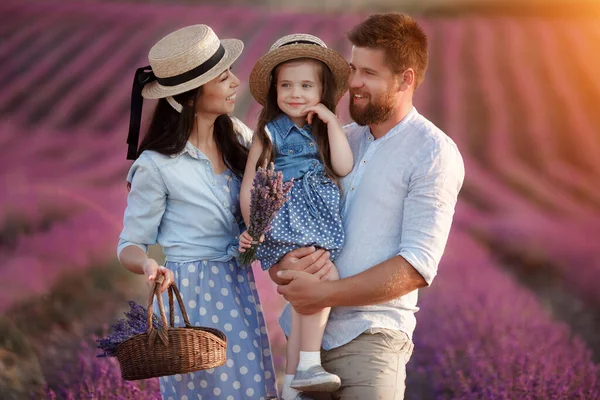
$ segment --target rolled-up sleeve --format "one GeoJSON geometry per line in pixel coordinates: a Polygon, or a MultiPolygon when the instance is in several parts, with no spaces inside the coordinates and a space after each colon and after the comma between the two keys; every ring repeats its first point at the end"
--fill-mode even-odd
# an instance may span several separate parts
{"type": "Polygon", "coordinates": [[[438,265],[444,251],[450,230],[458,194],[462,186],[465,174],[463,160],[456,146],[452,143],[444,142],[427,151],[423,156],[419,157],[418,163],[409,183],[408,194],[404,204],[402,232],[399,255],[408,261],[423,277],[429,286],[437,273],[438,265]]]}
{"type": "Polygon", "coordinates": [[[116,254],[119,256],[123,248],[134,245],[147,252],[149,245],[156,244],[159,226],[166,207],[167,189],[156,165],[148,155],[142,154],[131,167],[127,179],[131,186],[127,201],[127,206],[124,214],[123,227],[116,254]]]}

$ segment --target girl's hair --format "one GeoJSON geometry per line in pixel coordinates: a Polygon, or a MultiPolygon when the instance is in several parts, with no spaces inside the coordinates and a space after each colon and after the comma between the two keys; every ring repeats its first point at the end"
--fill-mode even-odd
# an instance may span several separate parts
{"type": "MultiPolygon", "coordinates": [[[[172,97],[184,108],[180,114],[163,98],[159,99],[152,118],[150,125],[138,151],[138,156],[145,150],[152,150],[165,155],[177,154],[183,150],[191,134],[195,121],[195,114],[197,98],[202,95],[202,87],[172,97]]],[[[225,114],[217,117],[214,126],[214,138],[218,149],[221,153],[225,164],[233,173],[240,177],[243,175],[248,154],[248,150],[239,142],[230,117],[225,114]]]]}
{"type": "MultiPolygon", "coordinates": [[[[308,62],[314,62],[320,66],[319,73],[323,88],[321,98],[321,103],[325,105],[328,109],[335,113],[336,103],[336,90],[334,77],[328,66],[324,63],[318,60],[307,58],[295,59],[283,63],[274,68],[271,74],[271,82],[266,102],[259,116],[258,123],[255,135],[262,144],[263,149],[255,167],[263,166],[265,161],[270,162],[274,162],[275,156],[274,157],[273,144],[265,130],[267,124],[282,113],[277,104],[277,75],[280,66],[288,62],[295,62],[299,61],[308,62]]],[[[312,123],[312,135],[316,141],[320,156],[325,168],[327,174],[337,185],[339,177],[334,171],[332,167],[329,141],[328,137],[327,126],[324,122],[319,119],[317,115],[314,115],[312,123]]]]}

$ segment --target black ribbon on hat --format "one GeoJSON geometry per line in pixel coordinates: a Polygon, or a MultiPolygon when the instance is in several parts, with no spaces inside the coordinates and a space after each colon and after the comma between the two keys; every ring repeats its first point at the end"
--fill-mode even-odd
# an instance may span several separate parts
{"type": "Polygon", "coordinates": [[[127,155],[127,160],[134,160],[137,158],[137,154],[143,102],[142,91],[145,84],[156,80],[157,79],[150,66],[146,66],[137,69],[135,73],[132,90],[130,116],[129,131],[127,139],[128,148],[127,155]]]}
{"type": "Polygon", "coordinates": [[[291,42],[282,44],[280,47],[283,47],[288,45],[301,44],[307,44],[316,45],[322,47],[320,44],[313,41],[305,40],[299,40],[291,42]]]}
{"type": "Polygon", "coordinates": [[[140,130],[143,101],[142,90],[145,85],[151,82],[156,81],[163,86],[171,87],[182,84],[198,77],[212,69],[223,57],[225,53],[224,47],[220,45],[216,52],[208,60],[191,70],[175,76],[163,78],[157,78],[153,72],[150,65],[136,69],[132,88],[131,101],[129,131],[127,139],[128,148],[127,155],[127,160],[133,160],[137,159],[138,155],[139,129],[140,130]]]}

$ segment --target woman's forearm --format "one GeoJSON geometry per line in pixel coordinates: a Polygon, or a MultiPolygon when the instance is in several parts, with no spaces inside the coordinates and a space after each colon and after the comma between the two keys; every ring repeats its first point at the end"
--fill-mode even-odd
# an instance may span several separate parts
{"type": "Polygon", "coordinates": [[[144,267],[148,260],[147,254],[140,248],[134,245],[129,245],[121,250],[119,254],[119,259],[122,265],[129,270],[134,273],[139,274],[144,274],[144,267]]]}

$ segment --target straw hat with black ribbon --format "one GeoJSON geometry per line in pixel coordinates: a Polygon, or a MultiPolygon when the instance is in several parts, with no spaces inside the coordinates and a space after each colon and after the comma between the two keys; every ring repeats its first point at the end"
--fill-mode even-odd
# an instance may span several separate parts
{"type": "Polygon", "coordinates": [[[346,92],[348,87],[348,78],[350,71],[348,63],[338,52],[328,48],[322,40],[315,36],[308,34],[291,34],[283,37],[277,40],[271,47],[268,53],[261,57],[255,65],[251,73],[249,80],[250,92],[257,102],[264,106],[265,105],[271,83],[273,69],[280,64],[287,61],[300,58],[309,58],[321,61],[327,65],[333,74],[338,92],[336,98],[338,102],[346,92]]]}
{"type": "Polygon", "coordinates": [[[157,42],[151,49],[148,56],[150,65],[136,69],[132,90],[130,123],[127,141],[128,145],[127,159],[135,160],[137,155],[143,98],[152,99],[165,98],[176,111],[181,112],[183,107],[172,97],[199,87],[215,78],[230,67],[233,62],[239,57],[244,47],[243,42],[237,39],[226,39],[220,40],[211,28],[206,25],[193,25],[178,30],[166,36],[157,42]]]}

